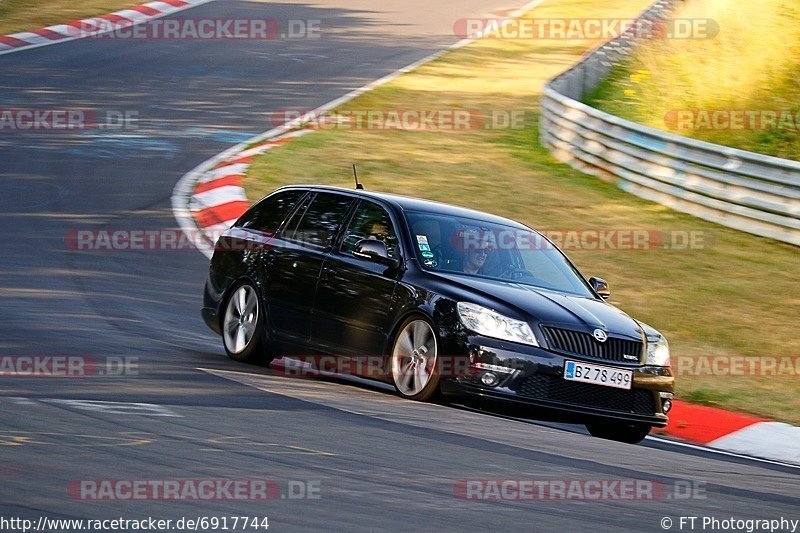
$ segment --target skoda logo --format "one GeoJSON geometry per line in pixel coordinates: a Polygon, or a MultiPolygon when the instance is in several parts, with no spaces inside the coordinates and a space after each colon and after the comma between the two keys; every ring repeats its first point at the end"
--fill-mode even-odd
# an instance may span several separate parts
{"type": "Polygon", "coordinates": [[[604,342],[606,341],[608,337],[607,333],[603,330],[598,328],[593,331],[593,335],[596,340],[600,342],[604,342]]]}

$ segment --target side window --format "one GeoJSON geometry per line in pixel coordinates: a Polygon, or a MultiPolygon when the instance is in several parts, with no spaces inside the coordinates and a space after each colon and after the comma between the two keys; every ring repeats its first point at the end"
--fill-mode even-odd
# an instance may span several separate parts
{"type": "Polygon", "coordinates": [[[235,226],[237,227],[262,231],[273,234],[277,231],[283,221],[289,214],[297,203],[307,192],[303,190],[288,190],[275,193],[267,197],[251,208],[236,222],[235,226]]]}
{"type": "Polygon", "coordinates": [[[386,244],[389,257],[398,258],[398,240],[388,213],[381,206],[364,200],[357,209],[345,233],[341,248],[342,254],[351,255],[357,242],[363,239],[376,239],[381,240],[386,244]]]}
{"type": "Polygon", "coordinates": [[[291,240],[315,247],[328,248],[331,244],[352,202],[352,197],[327,193],[318,193],[306,209],[299,221],[295,224],[294,219],[299,217],[300,212],[292,219],[291,227],[286,229],[284,237],[291,240]]]}

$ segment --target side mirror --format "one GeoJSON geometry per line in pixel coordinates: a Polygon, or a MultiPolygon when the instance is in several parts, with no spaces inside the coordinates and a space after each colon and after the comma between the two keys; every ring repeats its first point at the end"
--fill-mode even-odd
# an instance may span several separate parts
{"type": "Polygon", "coordinates": [[[399,265],[399,260],[389,257],[388,251],[386,245],[383,241],[375,239],[363,239],[357,242],[353,251],[353,255],[378,263],[383,264],[392,268],[397,268],[399,265]]]}
{"type": "Polygon", "coordinates": [[[606,281],[601,278],[597,277],[591,277],[588,281],[590,285],[593,289],[601,298],[605,300],[609,298],[611,293],[608,285],[606,281]]]}

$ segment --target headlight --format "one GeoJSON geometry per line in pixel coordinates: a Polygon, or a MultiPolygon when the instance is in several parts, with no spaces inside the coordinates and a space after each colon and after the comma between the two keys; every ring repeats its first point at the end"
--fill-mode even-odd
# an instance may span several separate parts
{"type": "Polygon", "coordinates": [[[492,310],[475,304],[464,302],[458,302],[457,307],[460,318],[465,327],[479,334],[494,338],[531,345],[539,346],[530,327],[526,322],[513,319],[500,314],[492,310]]]}
{"type": "Polygon", "coordinates": [[[659,334],[659,337],[647,337],[647,352],[646,365],[661,366],[667,367],[671,365],[669,345],[666,338],[659,334]]]}

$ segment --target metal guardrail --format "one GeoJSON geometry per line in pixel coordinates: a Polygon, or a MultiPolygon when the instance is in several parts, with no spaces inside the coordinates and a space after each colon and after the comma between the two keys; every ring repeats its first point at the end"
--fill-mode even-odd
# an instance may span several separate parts
{"type": "MultiPolygon", "coordinates": [[[[614,181],[625,191],[692,215],[736,229],[800,246],[800,162],[778,158],[691,139],[634,123],[593,108],[580,101],[602,81],[616,64],[628,57],[640,40],[636,36],[637,29],[631,28],[628,32],[587,54],[576,66],[547,82],[541,102],[541,141],[556,157],[583,172],[614,181]]],[[[639,17],[646,22],[664,19],[682,0],[658,0],[639,17]]]]}

